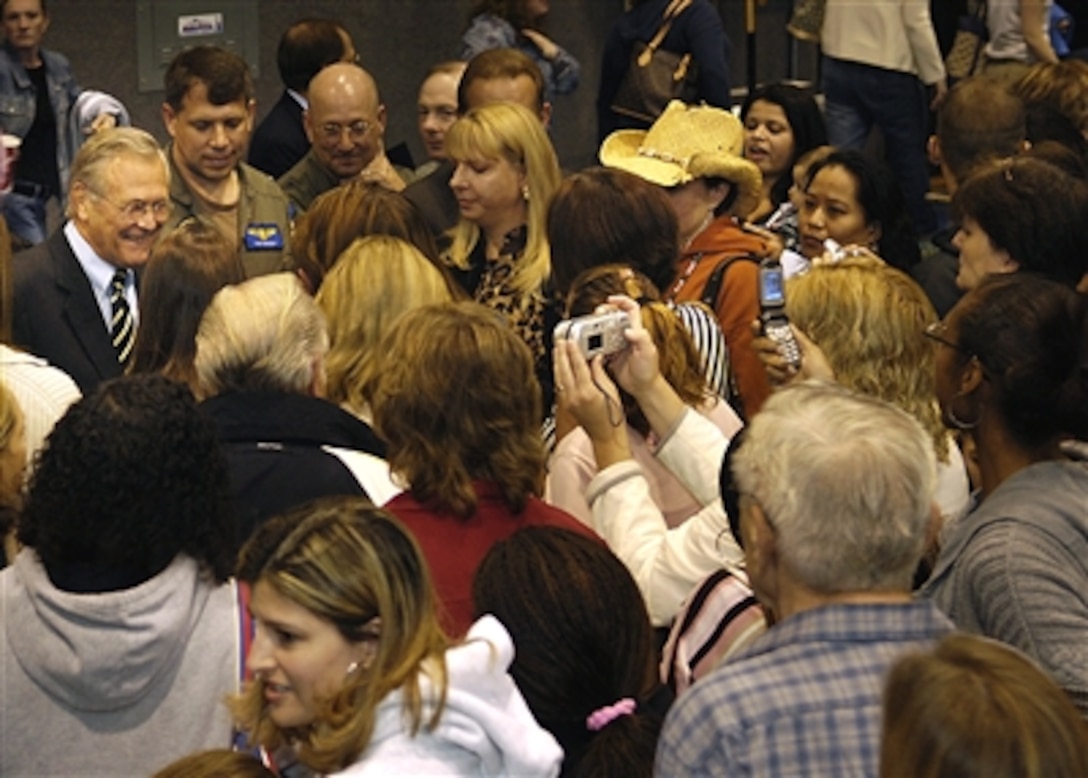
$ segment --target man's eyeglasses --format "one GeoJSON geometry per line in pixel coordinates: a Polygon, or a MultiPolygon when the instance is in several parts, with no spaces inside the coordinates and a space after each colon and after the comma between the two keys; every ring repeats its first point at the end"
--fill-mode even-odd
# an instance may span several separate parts
{"type": "Polygon", "coordinates": [[[132,200],[122,204],[116,203],[98,192],[91,192],[95,197],[108,203],[119,211],[127,220],[135,222],[144,219],[149,212],[153,215],[156,221],[165,221],[169,216],[172,209],[172,203],[168,200],[159,200],[151,202],[140,200],[132,200]]]}
{"type": "Polygon", "coordinates": [[[371,127],[370,122],[363,120],[359,120],[346,125],[342,125],[337,123],[326,123],[320,126],[320,130],[322,135],[326,141],[339,141],[342,137],[345,130],[347,131],[349,136],[352,141],[358,141],[365,137],[371,127]]]}
{"type": "Polygon", "coordinates": [[[948,330],[947,325],[944,321],[938,320],[929,324],[924,328],[923,333],[925,336],[947,347],[964,354],[969,354],[969,351],[950,339],[947,335],[948,330]]]}

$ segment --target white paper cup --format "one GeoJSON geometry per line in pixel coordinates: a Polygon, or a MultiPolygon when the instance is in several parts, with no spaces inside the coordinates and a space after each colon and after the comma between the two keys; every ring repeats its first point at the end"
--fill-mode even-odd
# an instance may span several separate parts
{"type": "Polygon", "coordinates": [[[15,181],[16,163],[21,145],[22,139],[17,136],[7,133],[0,135],[0,194],[6,194],[11,192],[15,181]]]}

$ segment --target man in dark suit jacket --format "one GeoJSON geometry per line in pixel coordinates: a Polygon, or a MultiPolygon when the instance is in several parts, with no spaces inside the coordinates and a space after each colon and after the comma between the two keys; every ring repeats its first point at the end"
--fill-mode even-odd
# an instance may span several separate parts
{"type": "Polygon", "coordinates": [[[307,19],[295,23],[283,35],[277,48],[277,65],[285,90],[279,100],[257,127],[251,140],[248,158],[249,164],[277,179],[297,163],[310,149],[310,142],[303,128],[303,113],[308,104],[307,92],[310,80],[324,67],[335,62],[355,62],[357,57],[353,42],[345,29],[336,22],[322,19],[307,19]]]}
{"type": "MultiPolygon", "coordinates": [[[[461,115],[473,108],[501,101],[515,102],[524,106],[539,116],[545,128],[550,125],[551,103],[544,101],[544,81],[540,70],[530,57],[515,49],[492,49],[478,54],[470,60],[460,80],[458,88],[458,110],[461,115]]],[[[441,241],[445,232],[457,224],[460,214],[457,202],[449,185],[456,166],[452,160],[445,160],[431,173],[410,184],[404,191],[404,196],[418,208],[435,237],[441,241]]]]}
{"type": "Polygon", "coordinates": [[[17,255],[13,261],[14,300],[13,333],[15,343],[69,373],[84,394],[91,393],[101,381],[120,375],[124,366],[109,330],[117,309],[111,301],[111,285],[116,276],[123,282],[123,295],[135,321],[137,310],[135,270],[145,264],[170,210],[166,161],[152,135],[130,127],[98,132],[82,146],[73,163],[68,208],[69,221],[42,245],[17,255]]]}

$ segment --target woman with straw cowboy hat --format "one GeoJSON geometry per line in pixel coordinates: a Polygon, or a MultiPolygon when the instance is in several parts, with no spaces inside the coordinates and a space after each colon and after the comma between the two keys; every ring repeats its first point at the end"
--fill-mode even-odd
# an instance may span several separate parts
{"type": "Polygon", "coordinates": [[[744,413],[749,416],[757,412],[770,392],[767,376],[751,345],[750,323],[759,316],[758,261],[772,252],[764,238],[743,228],[740,221],[759,204],[762,176],[757,166],[742,157],[744,127],[729,111],[709,106],[690,106],[673,100],[649,130],[619,130],[606,137],[600,149],[600,160],[604,166],[623,169],[665,189],[678,215],[681,245],[676,278],[662,293],[666,299],[677,302],[702,300],[715,309],[726,339],[744,413]]]}

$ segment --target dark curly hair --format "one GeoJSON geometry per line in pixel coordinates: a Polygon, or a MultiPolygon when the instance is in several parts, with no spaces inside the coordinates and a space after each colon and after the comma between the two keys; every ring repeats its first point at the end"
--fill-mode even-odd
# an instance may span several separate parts
{"type": "Polygon", "coordinates": [[[215,581],[222,582],[230,575],[237,541],[225,462],[210,422],[201,415],[188,388],[154,373],[116,378],[72,406],[50,434],[33,475],[18,531],[19,541],[35,550],[47,570],[73,565],[88,565],[102,570],[121,569],[134,572],[146,580],[164,569],[181,552],[195,559],[215,581]]]}

